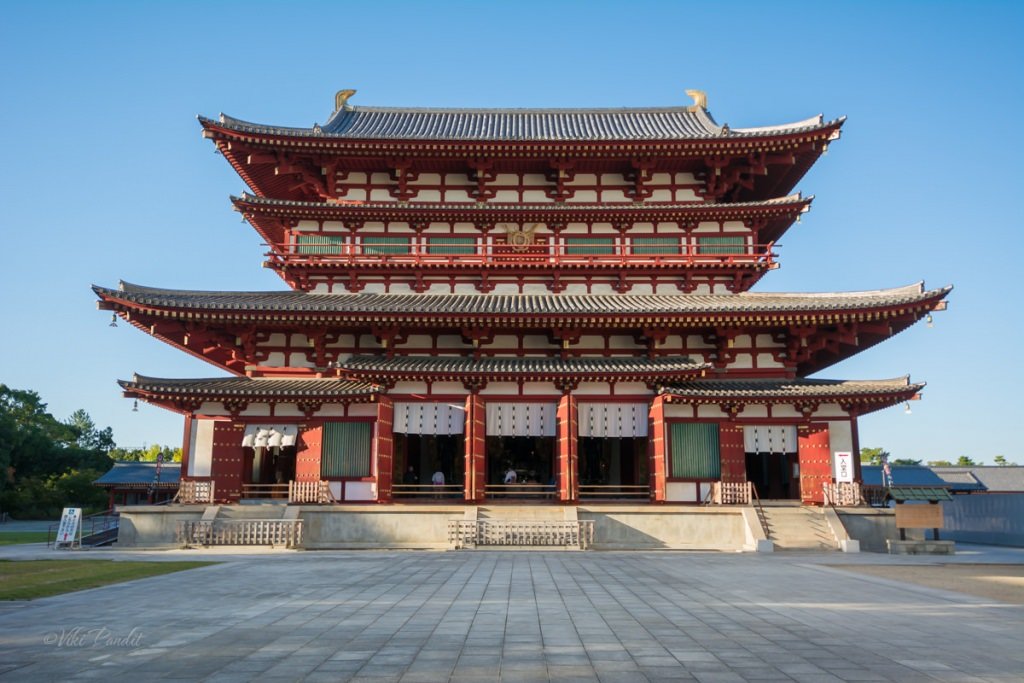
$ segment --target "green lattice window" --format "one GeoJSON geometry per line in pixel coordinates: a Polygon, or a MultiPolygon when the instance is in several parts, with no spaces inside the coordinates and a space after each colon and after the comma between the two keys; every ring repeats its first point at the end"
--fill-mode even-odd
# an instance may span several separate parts
{"type": "Polygon", "coordinates": [[[609,255],[614,254],[614,238],[598,238],[568,237],[566,240],[566,255],[609,255]]]}
{"type": "Polygon", "coordinates": [[[634,255],[664,255],[681,254],[681,249],[679,238],[671,237],[634,237],[631,241],[631,250],[634,255]]]}
{"type": "Polygon", "coordinates": [[[670,424],[671,477],[692,479],[715,480],[720,479],[719,429],[717,423],[689,423],[678,422],[670,424]]]}
{"type": "Polygon", "coordinates": [[[476,253],[476,238],[472,237],[434,237],[432,236],[427,238],[427,254],[450,255],[472,255],[476,253]]]}
{"type": "Polygon", "coordinates": [[[410,237],[406,236],[398,236],[388,235],[386,236],[366,236],[362,237],[362,250],[364,254],[371,255],[406,254],[410,252],[410,237]]]}
{"type": "Polygon", "coordinates": [[[321,461],[321,478],[356,477],[366,477],[371,475],[371,464],[372,422],[330,422],[324,424],[321,461]]]}
{"type": "Polygon", "coordinates": [[[735,235],[731,236],[699,236],[697,239],[697,253],[704,255],[737,255],[744,254],[746,250],[746,238],[741,235],[735,235]]]}
{"type": "Polygon", "coordinates": [[[296,237],[296,253],[300,255],[338,255],[342,253],[344,241],[344,237],[335,235],[313,234],[298,234],[296,237]]]}

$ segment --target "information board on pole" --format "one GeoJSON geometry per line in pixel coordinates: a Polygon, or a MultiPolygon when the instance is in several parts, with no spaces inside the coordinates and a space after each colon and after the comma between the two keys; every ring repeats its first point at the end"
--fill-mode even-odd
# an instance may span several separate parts
{"type": "Polygon", "coordinates": [[[835,452],[836,481],[839,483],[852,483],[854,480],[854,466],[852,452],[842,452],[835,452]]]}
{"type": "Polygon", "coordinates": [[[81,526],[82,508],[64,508],[58,528],[57,535],[54,547],[57,549],[67,549],[81,546],[81,526]]]}

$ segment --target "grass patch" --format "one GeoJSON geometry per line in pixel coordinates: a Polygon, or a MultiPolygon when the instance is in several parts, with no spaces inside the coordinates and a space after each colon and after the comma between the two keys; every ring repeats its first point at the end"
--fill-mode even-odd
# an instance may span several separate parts
{"type": "Polygon", "coordinates": [[[19,531],[15,532],[0,532],[0,546],[7,545],[46,542],[47,538],[48,532],[44,531],[19,531]]]}
{"type": "Polygon", "coordinates": [[[217,563],[211,562],[180,561],[170,562],[146,562],[99,560],[59,560],[13,561],[0,561],[0,600],[20,600],[44,597],[201,567],[217,563]]]}

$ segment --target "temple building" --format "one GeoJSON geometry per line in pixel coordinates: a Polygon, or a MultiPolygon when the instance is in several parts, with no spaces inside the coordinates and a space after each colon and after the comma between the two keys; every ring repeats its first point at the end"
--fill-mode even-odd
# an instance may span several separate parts
{"type": "Polygon", "coordinates": [[[288,285],[280,291],[248,292],[171,290],[125,283],[116,288],[94,287],[101,308],[222,371],[218,378],[166,379],[138,375],[121,383],[125,395],[183,414],[185,427],[182,481],[213,482],[218,501],[286,494],[289,482],[321,482],[333,500],[344,502],[602,502],[699,503],[731,483],[765,497],[821,503],[830,486],[860,479],[859,458],[852,458],[852,476],[837,478],[838,453],[858,453],[857,417],[916,398],[924,385],[907,379],[859,380],[809,378],[944,308],[949,287],[928,289],[919,283],[892,289],[839,293],[773,293],[748,291],[777,265],[776,243],[813,203],[793,188],[839,135],[844,119],[813,118],[784,125],[737,129],[714,121],[699,90],[691,106],[609,109],[426,109],[353,106],[343,90],[327,123],[303,129],[199,117],[202,131],[249,188],[231,201],[268,247],[265,263],[288,285]]]}

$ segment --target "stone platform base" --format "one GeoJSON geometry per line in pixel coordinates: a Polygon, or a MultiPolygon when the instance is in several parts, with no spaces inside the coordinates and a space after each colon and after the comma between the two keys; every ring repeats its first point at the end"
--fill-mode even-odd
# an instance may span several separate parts
{"type": "Polygon", "coordinates": [[[935,554],[940,555],[947,554],[952,555],[955,551],[955,545],[953,541],[933,540],[910,540],[906,541],[892,540],[887,540],[889,554],[913,555],[922,554],[935,554]]]}

